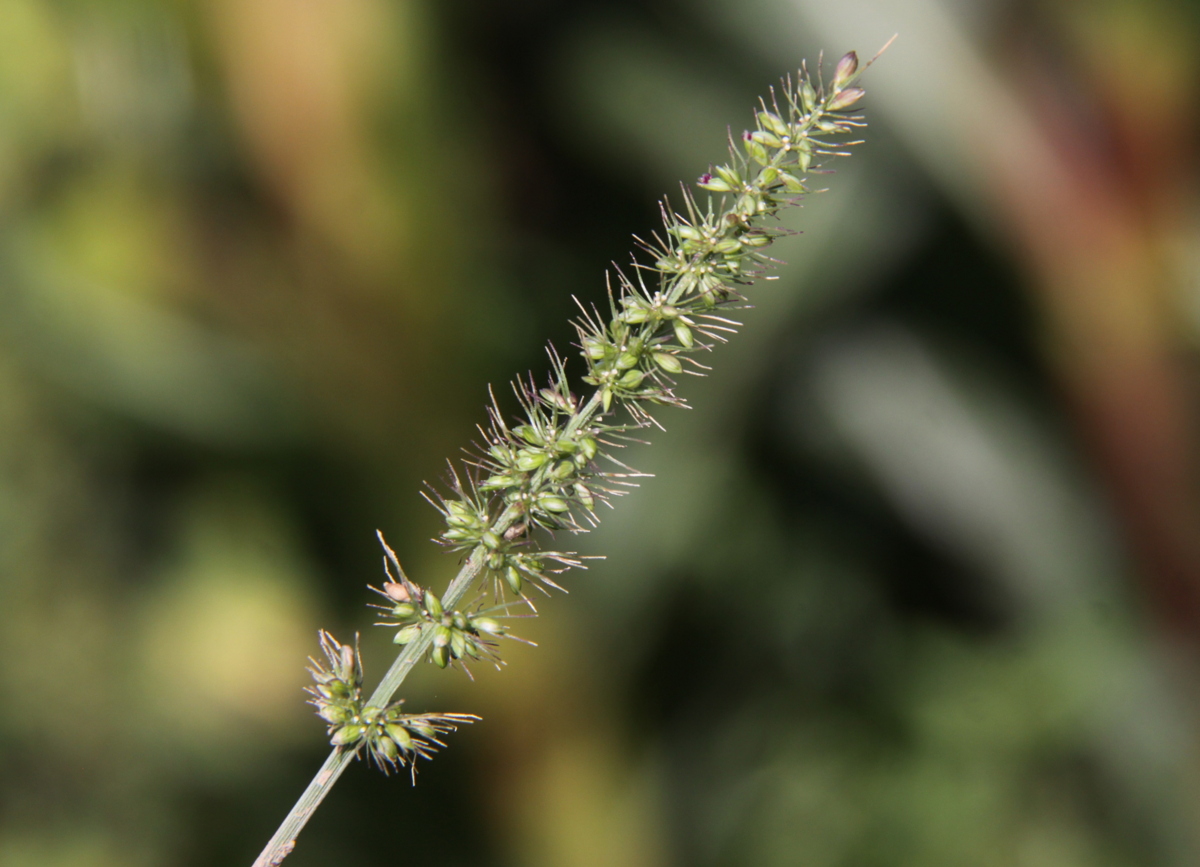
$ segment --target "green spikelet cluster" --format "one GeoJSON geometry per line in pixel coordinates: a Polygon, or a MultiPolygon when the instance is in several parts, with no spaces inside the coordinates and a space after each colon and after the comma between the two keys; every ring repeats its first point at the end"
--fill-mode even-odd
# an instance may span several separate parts
{"type": "Polygon", "coordinates": [[[458,575],[441,596],[410,581],[385,541],[382,621],[403,649],[369,701],[361,697],[362,671],[357,650],[320,633],[327,664],[313,663],[312,702],[328,725],[335,750],[255,864],[276,865],[291,851],[296,835],[348,762],[364,750],[384,770],[431,754],[443,733],[478,718],[463,714],[403,714],[393,696],[413,665],[424,658],[443,668],[482,659],[499,664],[498,639],[514,637],[501,622],[515,607],[535,616],[529,590],[561,589],[555,575],[582,562],[571,553],[540,549],[537,530],[579,532],[597,523],[596,506],[630,489],[639,475],[613,453],[655,422],[654,407],[687,405],[675,390],[677,377],[708,370],[696,357],[728,339],[740,325],[726,314],[747,305],[743,291],[775,263],[767,249],[787,231],[775,223],[778,212],[809,194],[808,179],[827,156],[842,156],[863,123],[854,111],[865,93],[853,83],[861,72],[857,56],[850,52],[839,61],[828,84],[803,69],[760,102],[753,129],[730,141],[728,160],[699,177],[696,193],[684,186],[678,211],[662,204],[663,226],[647,240],[637,239],[639,250],[628,267],[611,272],[606,310],[581,305],[575,325],[586,390],[573,388],[563,356],[549,346],[550,376],[541,386],[530,376],[513,383],[521,415],[509,423],[493,396],[477,450],[460,470],[451,466],[447,489],[426,494],[446,522],[439,541],[465,557],[458,575]]]}
{"type": "Polygon", "coordinates": [[[365,746],[371,759],[383,770],[406,765],[411,767],[415,779],[415,759],[428,757],[443,745],[438,736],[454,730],[457,725],[475,722],[479,717],[465,714],[406,714],[401,711],[402,700],[381,707],[365,703],[362,694],[363,669],[357,647],[341,644],[328,633],[321,631],[320,640],[326,663],[310,660],[314,685],[307,688],[319,716],[328,723],[331,744],[336,747],[358,749],[365,746]]]}
{"type": "Polygon", "coordinates": [[[386,552],[385,569],[389,579],[378,593],[387,600],[387,604],[372,606],[383,612],[384,620],[376,625],[399,627],[393,638],[394,643],[402,646],[414,643],[426,632],[432,632],[433,640],[428,651],[428,659],[442,669],[455,662],[469,674],[466,660],[488,660],[500,664],[496,639],[507,638],[533,644],[511,634],[500,618],[508,617],[513,603],[502,602],[485,607],[480,601],[469,611],[452,610],[447,599],[446,603],[430,590],[417,587],[405,575],[395,555],[380,535],[380,540],[386,552]]]}

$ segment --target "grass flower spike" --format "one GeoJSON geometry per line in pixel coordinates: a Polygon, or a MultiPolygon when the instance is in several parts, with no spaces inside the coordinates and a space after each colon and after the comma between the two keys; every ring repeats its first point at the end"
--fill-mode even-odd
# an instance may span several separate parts
{"type": "Polygon", "coordinates": [[[362,697],[363,668],[357,649],[320,633],[324,662],[312,662],[311,702],[328,727],[333,752],[257,860],[254,867],[278,865],[293,848],[296,835],[348,764],[363,752],[384,770],[429,757],[447,732],[478,717],[456,713],[405,714],[393,696],[413,666],[425,658],[440,667],[463,667],[476,660],[500,664],[499,640],[514,638],[503,621],[515,614],[536,615],[530,592],[560,589],[558,573],[583,564],[571,553],[539,548],[544,532],[580,532],[597,523],[596,507],[629,490],[640,475],[617,458],[615,451],[657,424],[656,408],[687,405],[675,388],[681,375],[702,375],[708,369],[697,357],[730,338],[740,324],[726,314],[747,305],[743,291],[775,263],[767,249],[788,231],[774,223],[780,209],[800,202],[825,158],[845,155],[863,121],[854,111],[865,92],[854,83],[863,70],[854,52],[839,60],[829,83],[803,68],[760,103],[753,128],[730,140],[728,159],[699,176],[696,193],[684,186],[677,209],[662,203],[663,227],[643,241],[629,266],[610,273],[607,307],[581,307],[575,326],[584,369],[577,386],[569,379],[567,360],[549,346],[550,375],[542,384],[528,376],[513,383],[521,416],[506,420],[493,396],[475,454],[459,468],[451,467],[447,489],[427,494],[446,522],[439,541],[464,557],[459,573],[441,595],[411,582],[382,536],[385,576],[380,625],[392,629],[401,652],[369,700],[362,697]]]}
{"type": "Polygon", "coordinates": [[[455,730],[456,725],[474,722],[478,717],[466,714],[404,714],[401,710],[402,700],[382,707],[363,703],[361,691],[363,671],[357,647],[339,644],[329,633],[321,631],[320,642],[328,665],[311,660],[310,671],[316,684],[307,688],[319,716],[327,722],[331,743],[334,747],[357,749],[365,747],[371,759],[385,772],[398,765],[410,765],[415,782],[415,759],[429,757],[442,743],[436,736],[455,730]]]}

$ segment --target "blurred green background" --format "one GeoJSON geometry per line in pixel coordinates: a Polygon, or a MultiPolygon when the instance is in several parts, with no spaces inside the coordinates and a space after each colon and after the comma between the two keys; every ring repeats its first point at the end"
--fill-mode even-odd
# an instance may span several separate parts
{"type": "Polygon", "coordinates": [[[542,646],[508,650],[509,669],[466,677],[421,669],[406,692],[411,708],[482,714],[410,783],[354,766],[302,836],[289,865],[473,864],[503,867],[1195,865],[1199,858],[1200,509],[1196,473],[1200,330],[1200,191],[1196,131],[1200,9],[1164,0],[490,0],[0,0],[0,867],[192,867],[249,864],[325,755],[323,728],[300,694],[318,626],[363,637],[369,681],[393,653],[364,604],[381,576],[374,529],[382,528],[417,582],[441,586],[456,564],[429,542],[437,517],[416,495],[472,438],[491,384],[544,365],[543,341],[568,348],[573,301],[602,298],[604,269],[656,223],[658,197],[722,157],[727,127],[739,133],[758,94],[799,61],[897,42],[867,75],[868,140],[789,224],[779,281],[759,285],[744,333],[714,357],[715,375],[687,389],[696,410],[661,414],[667,430],[627,459],[654,476],[574,548],[603,555],[522,631],[542,646]]]}

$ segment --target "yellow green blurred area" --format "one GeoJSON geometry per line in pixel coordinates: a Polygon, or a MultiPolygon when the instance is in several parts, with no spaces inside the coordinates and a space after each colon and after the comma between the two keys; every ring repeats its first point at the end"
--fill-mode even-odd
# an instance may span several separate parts
{"type": "Polygon", "coordinates": [[[353,766],[301,837],[289,865],[471,864],[504,867],[1101,867],[1194,865],[1200,855],[1200,502],[1197,485],[1200,264],[1199,6],[1173,0],[0,0],[0,867],[191,867],[251,863],[326,754],[328,737],[301,693],[319,628],[361,639],[369,683],[387,668],[395,648],[366,605],[382,576],[375,530],[382,529],[417,583],[442,587],[457,565],[432,542],[438,517],[417,494],[476,438],[490,383],[505,406],[512,376],[546,369],[545,340],[572,356],[574,302],[604,303],[605,270],[656,227],[659,199],[706,170],[750,121],[754,100],[784,72],[897,40],[866,74],[866,140],[786,223],[778,280],[757,285],[744,332],[712,356],[713,376],[683,384],[694,411],[663,411],[664,428],[620,455],[648,477],[589,534],[553,545],[598,556],[515,630],[540,646],[507,645],[504,671],[444,672],[423,665],[405,687],[406,709],[480,713],[416,779],[353,766]]]}

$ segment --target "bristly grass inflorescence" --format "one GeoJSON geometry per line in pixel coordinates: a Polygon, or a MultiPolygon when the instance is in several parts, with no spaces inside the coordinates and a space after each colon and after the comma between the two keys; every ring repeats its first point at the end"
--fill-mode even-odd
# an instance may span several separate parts
{"type": "Polygon", "coordinates": [[[493,396],[477,448],[459,470],[451,465],[447,489],[426,494],[446,523],[438,541],[465,556],[458,575],[441,596],[412,582],[380,534],[385,553],[380,626],[395,628],[394,642],[404,648],[370,699],[362,697],[362,666],[357,647],[340,643],[324,631],[320,637],[325,663],[313,661],[312,703],[328,726],[333,752],[254,865],[278,865],[293,848],[296,835],[349,762],[364,752],[384,770],[406,764],[415,778],[415,763],[443,745],[438,737],[478,717],[447,713],[404,714],[393,696],[410,669],[424,657],[443,668],[485,660],[500,665],[499,642],[513,637],[504,619],[537,615],[529,591],[561,589],[554,575],[583,564],[573,553],[540,549],[538,530],[580,532],[597,523],[596,507],[633,487],[637,474],[613,453],[653,424],[655,406],[686,406],[675,390],[677,377],[708,370],[695,356],[727,340],[741,324],[725,315],[747,304],[742,292],[776,262],[766,251],[786,230],[773,222],[781,208],[798,203],[810,190],[807,177],[820,172],[821,158],[844,155],[864,120],[853,112],[865,93],[854,83],[864,69],[853,52],[841,57],[828,84],[803,68],[760,103],[753,128],[730,140],[729,159],[698,178],[702,197],[683,186],[679,211],[662,202],[663,227],[643,241],[628,268],[614,268],[609,277],[607,310],[581,305],[575,327],[590,394],[585,399],[572,387],[564,357],[549,346],[550,376],[541,386],[531,375],[513,383],[521,415],[510,425],[493,396]]]}

